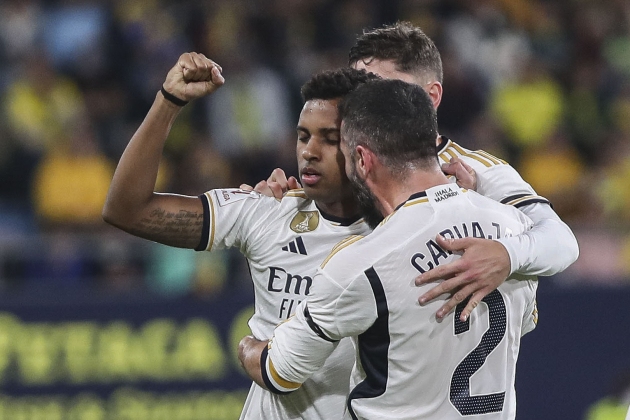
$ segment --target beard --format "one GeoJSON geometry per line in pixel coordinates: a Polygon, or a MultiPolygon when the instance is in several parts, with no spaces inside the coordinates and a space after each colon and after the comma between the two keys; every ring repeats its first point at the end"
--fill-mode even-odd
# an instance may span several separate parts
{"type": "Polygon", "coordinates": [[[377,227],[384,218],[381,212],[376,207],[377,200],[376,198],[363,180],[358,177],[353,166],[353,170],[349,177],[352,192],[357,201],[360,213],[370,228],[373,229],[377,227]]]}

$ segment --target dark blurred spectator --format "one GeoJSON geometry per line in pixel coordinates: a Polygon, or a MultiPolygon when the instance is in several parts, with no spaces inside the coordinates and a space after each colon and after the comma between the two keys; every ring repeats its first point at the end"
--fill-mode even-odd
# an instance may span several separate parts
{"type": "MultiPolygon", "coordinates": [[[[178,2],[154,0],[70,1],[8,0],[0,2],[0,231],[2,244],[21,243],[16,238],[61,246],[49,255],[72,255],[72,238],[85,249],[85,241],[64,229],[59,241],[45,237],[51,225],[75,224],[82,233],[99,227],[98,207],[109,172],[152,101],[166,71],[183,51],[198,50],[222,65],[227,84],[206,102],[187,106],[168,139],[160,172],[160,190],[196,194],[212,188],[258,182],[277,165],[295,175],[295,125],[300,108],[299,87],[313,72],[346,64],[348,47],[362,30],[402,18],[420,26],[435,40],[443,56],[445,92],[439,113],[441,131],[473,149],[481,148],[511,162],[541,195],[549,196],[561,216],[574,227],[581,243],[582,257],[569,271],[571,277],[596,276],[593,266],[615,279],[629,273],[630,238],[630,3],[626,0],[565,2],[558,0],[395,0],[255,0],[218,0],[211,2],[178,2]],[[601,255],[603,247],[613,247],[609,260],[601,255]],[[610,261],[610,270],[597,261],[610,261]]],[[[146,268],[156,262],[154,290],[175,294],[220,290],[222,269],[247,271],[228,254],[220,261],[192,258],[185,261],[149,247],[125,260],[122,252],[100,251],[91,254],[78,250],[79,259],[92,261],[83,272],[109,275],[111,290],[122,290],[133,275],[145,280],[146,268]],[[158,265],[158,261],[180,261],[180,265],[158,265]]],[[[2,255],[29,256],[17,244],[2,255]]],[[[25,273],[23,265],[10,263],[12,273],[25,273]]],[[[59,272],[78,273],[71,261],[59,272]]],[[[31,272],[43,276],[46,270],[35,264],[31,272]]],[[[116,250],[140,249],[121,245],[116,250]]]]}
{"type": "Polygon", "coordinates": [[[94,229],[103,228],[101,213],[114,170],[113,164],[100,151],[93,131],[88,121],[77,121],[73,126],[73,131],[65,138],[58,139],[55,147],[46,153],[37,168],[33,186],[33,205],[43,227],[54,230],[61,228],[67,228],[76,230],[94,229]]]}
{"type": "Polygon", "coordinates": [[[556,80],[537,62],[533,60],[522,64],[523,68],[518,71],[514,80],[504,82],[494,90],[490,99],[490,110],[512,142],[521,149],[536,147],[543,145],[560,126],[563,118],[564,106],[564,100],[562,88],[556,80]]]}

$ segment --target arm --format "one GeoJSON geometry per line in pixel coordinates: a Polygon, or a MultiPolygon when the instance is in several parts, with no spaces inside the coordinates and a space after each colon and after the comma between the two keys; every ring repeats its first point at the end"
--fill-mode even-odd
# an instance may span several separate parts
{"type": "Polygon", "coordinates": [[[559,273],[576,261],[579,255],[579,249],[577,241],[571,229],[564,223],[550,206],[545,204],[532,204],[519,209],[530,217],[534,223],[532,229],[518,236],[502,238],[498,241],[506,248],[509,255],[510,263],[510,273],[514,272],[519,274],[549,276],[559,273]]]}
{"type": "MultiPolygon", "coordinates": [[[[171,194],[162,194],[154,192],[162,151],[172,125],[180,111],[181,107],[166,99],[160,91],[145,119],[130,141],[121,157],[113,178],[102,214],[105,221],[134,235],[168,245],[186,248],[195,248],[200,241],[203,221],[203,207],[200,199],[196,197],[171,194]]],[[[178,62],[169,72],[163,85],[166,91],[180,100],[189,101],[207,95],[225,83],[219,66],[201,54],[193,53],[185,53],[179,58],[178,62]]]]}
{"type": "Polygon", "coordinates": [[[356,279],[343,286],[332,280],[320,270],[314,280],[318,289],[299,305],[294,316],[277,327],[269,344],[246,337],[239,346],[239,357],[248,374],[258,384],[275,393],[287,393],[298,389],[304,381],[321,368],[334,350],[341,338],[360,334],[370,327],[377,318],[377,311],[373,292],[367,281],[362,277],[356,279]]]}
{"type": "Polygon", "coordinates": [[[239,359],[245,371],[254,382],[263,388],[279,395],[297,390],[305,380],[321,367],[337,345],[338,341],[328,338],[320,329],[314,330],[312,327],[313,323],[305,304],[301,303],[296,310],[296,316],[278,326],[274,332],[273,338],[269,341],[260,341],[251,336],[244,337],[239,344],[239,359]]]}

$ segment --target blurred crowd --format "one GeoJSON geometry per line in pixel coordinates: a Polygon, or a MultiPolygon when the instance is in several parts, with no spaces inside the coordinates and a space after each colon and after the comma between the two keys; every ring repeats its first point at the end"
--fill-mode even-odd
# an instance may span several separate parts
{"type": "Polygon", "coordinates": [[[346,65],[348,50],[361,30],[404,19],[421,27],[438,45],[444,64],[444,96],[438,114],[441,133],[472,149],[483,149],[509,161],[576,231],[583,254],[567,277],[630,278],[630,3],[626,0],[229,0],[198,1],[130,0],[1,0],[0,5],[0,285],[9,288],[50,279],[75,285],[89,277],[108,289],[125,290],[148,286],[173,294],[196,292],[204,294],[223,289],[227,274],[241,271],[245,288],[248,272],[231,252],[210,255],[172,249],[140,241],[106,226],[99,215],[117,160],[151,104],[168,70],[184,51],[199,51],[221,64],[227,84],[210,97],[186,106],[166,145],[157,190],[196,195],[212,188],[257,183],[278,166],[295,175],[295,125],[301,106],[299,87],[316,71],[346,65]]]}

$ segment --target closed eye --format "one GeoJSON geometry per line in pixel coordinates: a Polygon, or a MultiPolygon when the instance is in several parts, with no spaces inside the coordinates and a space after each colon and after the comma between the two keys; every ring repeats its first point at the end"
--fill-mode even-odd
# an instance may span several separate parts
{"type": "Polygon", "coordinates": [[[303,142],[307,142],[310,138],[311,137],[309,132],[306,130],[298,128],[297,131],[298,141],[303,142]]]}

